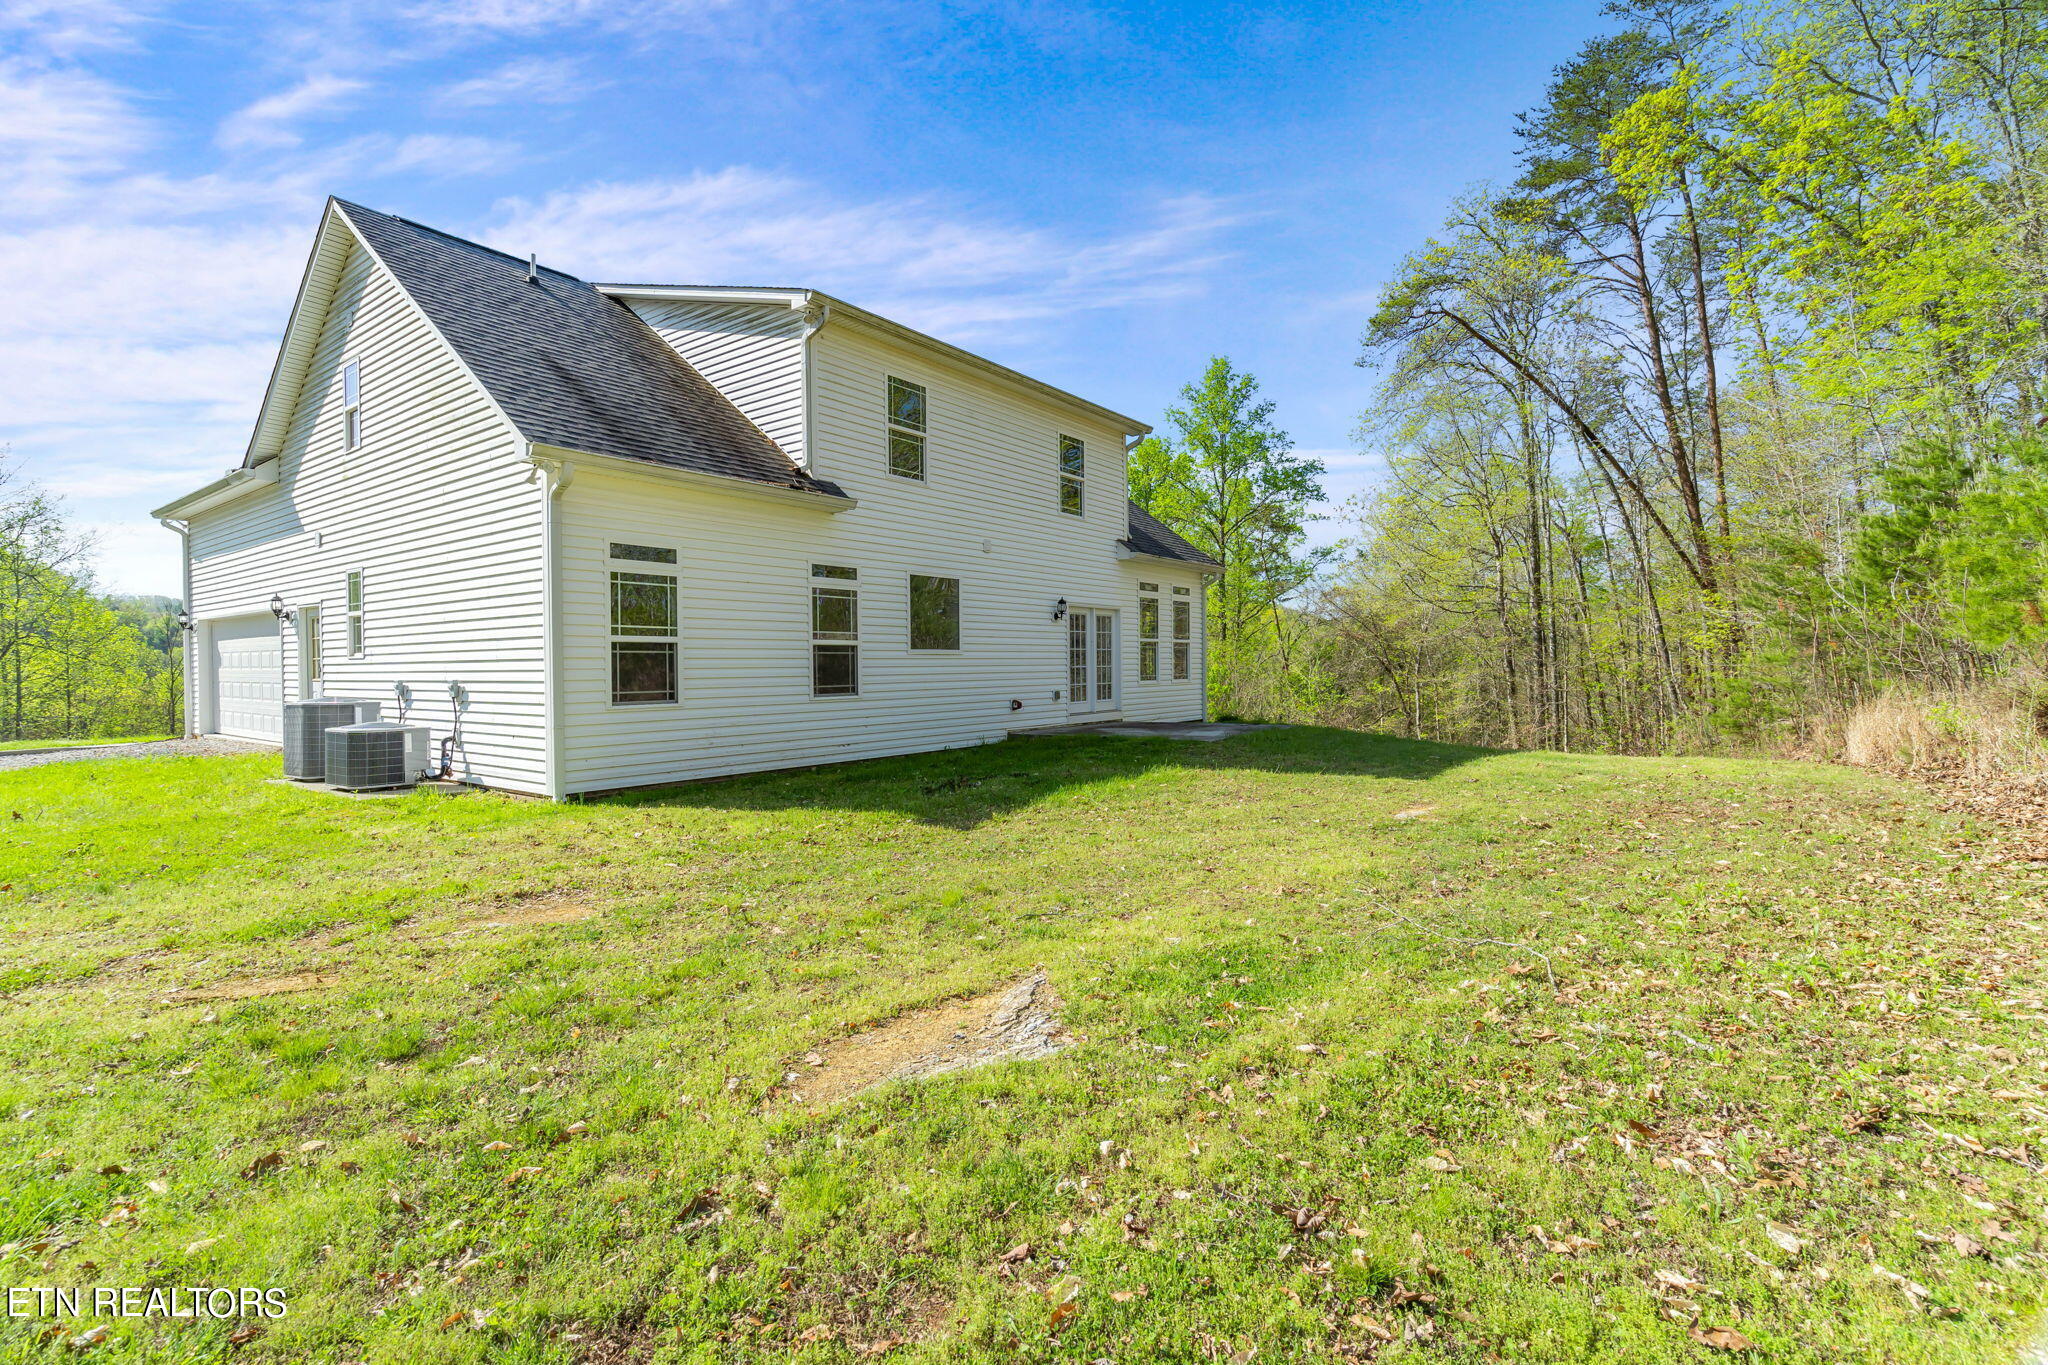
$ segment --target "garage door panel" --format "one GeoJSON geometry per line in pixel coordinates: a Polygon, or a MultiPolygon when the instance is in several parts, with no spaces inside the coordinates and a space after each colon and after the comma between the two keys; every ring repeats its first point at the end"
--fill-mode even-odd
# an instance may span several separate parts
{"type": "Polygon", "coordinates": [[[281,645],[276,618],[266,614],[220,620],[212,624],[215,728],[221,734],[272,742],[281,741],[283,689],[281,673],[281,645]]]}

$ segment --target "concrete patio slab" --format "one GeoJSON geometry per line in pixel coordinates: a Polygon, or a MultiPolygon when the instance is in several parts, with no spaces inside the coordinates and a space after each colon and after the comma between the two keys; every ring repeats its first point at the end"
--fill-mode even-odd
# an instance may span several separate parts
{"type": "Polygon", "coordinates": [[[1278,725],[1229,722],[1100,722],[1015,730],[1009,732],[1010,738],[1075,735],[1104,735],[1120,737],[1173,739],[1201,742],[1216,742],[1250,732],[1284,727],[1278,725]]]}

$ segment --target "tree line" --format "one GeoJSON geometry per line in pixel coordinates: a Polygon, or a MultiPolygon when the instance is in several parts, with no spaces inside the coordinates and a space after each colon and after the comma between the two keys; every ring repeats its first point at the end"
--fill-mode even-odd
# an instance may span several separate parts
{"type": "Polygon", "coordinates": [[[2048,35],[2041,6],[1807,0],[1742,5],[1626,0],[1607,7],[1614,26],[1555,72],[1541,104],[1517,119],[1518,162],[1449,206],[1441,230],[1405,258],[1364,328],[1358,360],[1377,376],[1358,439],[1388,456],[1385,478],[1344,510],[1346,539],[1323,557],[1300,550],[1317,470],[1298,460],[1277,478],[1225,473],[1234,440],[1286,459],[1256,433],[1270,412],[1220,403],[1216,368],[1169,420],[1178,433],[1133,453],[1133,496],[1229,565],[1212,607],[1217,707],[1493,744],[1654,751],[1759,740],[1903,682],[1949,690],[1995,681],[2040,688],[2048,546],[2048,142],[2048,35]],[[1238,491],[1187,498],[1193,477],[1154,478],[1174,458],[1193,462],[1238,491]]]}
{"type": "Polygon", "coordinates": [[[90,568],[91,541],[68,527],[58,500],[21,476],[18,468],[0,459],[0,741],[107,737],[178,733],[181,713],[183,632],[176,621],[179,604],[168,598],[107,596],[96,589],[90,568]]]}

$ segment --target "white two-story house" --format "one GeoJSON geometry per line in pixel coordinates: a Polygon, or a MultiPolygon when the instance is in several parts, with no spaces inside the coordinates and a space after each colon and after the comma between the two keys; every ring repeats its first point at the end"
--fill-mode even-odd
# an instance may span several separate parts
{"type": "Polygon", "coordinates": [[[387,214],[329,201],[242,466],[155,513],[185,541],[190,730],[276,742],[286,699],[316,695],[412,700],[408,719],[454,737],[454,775],[480,785],[557,796],[990,742],[1013,730],[1091,720],[1194,720],[1204,716],[1204,583],[1218,566],[1126,500],[1124,448],[1144,424],[810,289],[592,284],[387,214]]]}

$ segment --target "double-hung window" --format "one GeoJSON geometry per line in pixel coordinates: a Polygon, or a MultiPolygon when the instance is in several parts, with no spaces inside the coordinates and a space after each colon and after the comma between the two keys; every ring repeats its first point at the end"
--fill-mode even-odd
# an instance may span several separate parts
{"type": "Polygon", "coordinates": [[[812,565],[811,596],[812,675],[814,696],[850,696],[859,694],[858,645],[859,634],[857,570],[846,566],[812,565]]]}
{"type": "Polygon", "coordinates": [[[352,657],[361,657],[365,652],[365,608],[364,575],[361,570],[349,571],[346,577],[346,611],[348,654],[352,657]]]}
{"type": "Polygon", "coordinates": [[[893,376],[887,379],[888,394],[887,463],[889,472],[902,477],[920,480],[925,478],[925,447],[927,423],[926,389],[922,386],[893,376]]]}
{"type": "Polygon", "coordinates": [[[672,567],[678,562],[675,548],[618,543],[610,544],[609,585],[611,696],[614,705],[639,705],[672,703],[678,700],[678,578],[672,567]]]}
{"type": "Polygon", "coordinates": [[[910,575],[910,647],[913,651],[936,650],[959,650],[961,643],[960,602],[960,582],[958,578],[918,575],[910,575]]]}
{"type": "Polygon", "coordinates": [[[1139,680],[1144,681],[1158,680],[1159,675],[1160,603],[1157,583],[1140,582],[1138,586],[1140,591],[1138,617],[1139,655],[1139,680]]]}
{"type": "Polygon", "coordinates": [[[1083,512],[1083,502],[1085,471],[1085,448],[1082,440],[1062,434],[1058,439],[1059,453],[1059,507],[1062,512],[1080,516],[1083,512]]]}
{"type": "Polygon", "coordinates": [[[1173,634],[1172,677],[1177,680],[1190,678],[1192,641],[1192,605],[1190,591],[1184,587],[1175,587],[1176,599],[1172,603],[1172,628],[1173,634]]]}
{"type": "Polygon", "coordinates": [[[362,415],[359,362],[351,360],[342,365],[343,415],[344,450],[356,450],[362,443],[362,415]]]}

